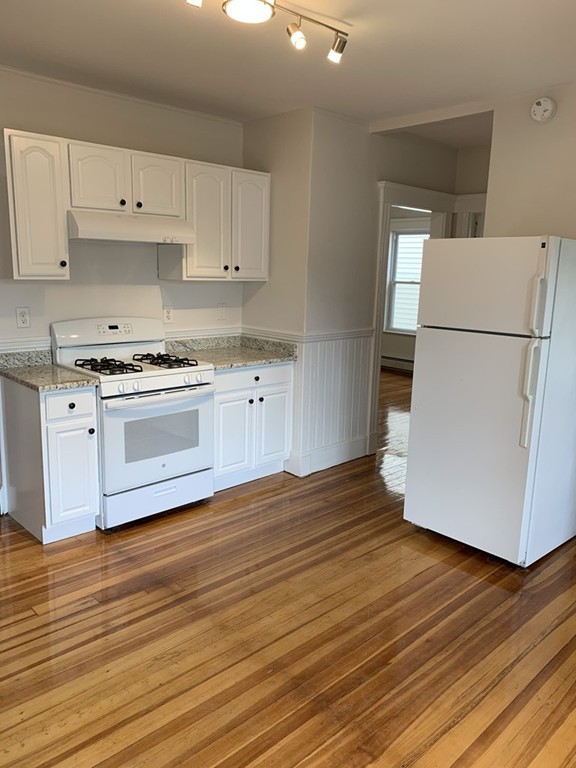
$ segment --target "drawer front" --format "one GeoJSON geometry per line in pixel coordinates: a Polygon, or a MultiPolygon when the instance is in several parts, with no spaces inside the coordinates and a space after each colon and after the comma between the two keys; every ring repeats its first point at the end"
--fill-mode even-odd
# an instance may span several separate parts
{"type": "Polygon", "coordinates": [[[64,392],[55,394],[47,394],[45,400],[46,416],[47,420],[70,418],[81,416],[92,415],[95,411],[95,394],[91,391],[71,389],[64,392]]]}
{"type": "Polygon", "coordinates": [[[290,383],[292,378],[292,364],[287,364],[283,365],[273,365],[257,367],[238,369],[222,372],[216,372],[215,378],[216,388],[216,392],[222,392],[281,384],[290,383]]]}

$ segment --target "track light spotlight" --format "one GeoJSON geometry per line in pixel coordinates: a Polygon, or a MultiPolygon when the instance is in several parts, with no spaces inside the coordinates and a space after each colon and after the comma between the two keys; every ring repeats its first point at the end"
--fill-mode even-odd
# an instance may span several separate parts
{"type": "Polygon", "coordinates": [[[224,0],[222,8],[226,15],[234,20],[245,23],[256,24],[265,22],[271,19],[275,12],[274,6],[275,0],[224,0]]]}
{"type": "Polygon", "coordinates": [[[292,44],[295,48],[299,50],[303,49],[306,45],[306,38],[304,34],[301,29],[300,23],[294,23],[289,24],[286,31],[290,38],[292,44]]]}
{"type": "Polygon", "coordinates": [[[331,62],[335,63],[339,63],[347,43],[347,36],[339,32],[336,31],[334,41],[332,47],[329,52],[327,57],[331,62]]]}
{"type": "Polygon", "coordinates": [[[186,0],[187,3],[195,7],[200,8],[202,7],[203,1],[204,0],[186,0]]]}

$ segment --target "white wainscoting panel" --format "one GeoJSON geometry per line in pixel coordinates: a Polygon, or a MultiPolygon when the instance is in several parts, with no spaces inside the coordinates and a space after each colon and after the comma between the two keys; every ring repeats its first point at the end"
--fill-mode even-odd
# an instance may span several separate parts
{"type": "Polygon", "coordinates": [[[368,454],[368,439],[371,376],[373,361],[373,332],[364,332],[342,338],[317,339],[299,344],[295,376],[294,405],[294,438],[292,455],[286,466],[288,472],[301,476],[368,454]]]}

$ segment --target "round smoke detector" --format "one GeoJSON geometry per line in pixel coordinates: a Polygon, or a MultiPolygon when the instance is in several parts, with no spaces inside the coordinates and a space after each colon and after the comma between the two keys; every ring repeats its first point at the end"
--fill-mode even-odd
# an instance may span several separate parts
{"type": "Polygon", "coordinates": [[[537,99],[532,103],[531,110],[531,116],[535,121],[542,122],[548,121],[555,115],[557,107],[555,101],[547,97],[542,97],[537,99]]]}

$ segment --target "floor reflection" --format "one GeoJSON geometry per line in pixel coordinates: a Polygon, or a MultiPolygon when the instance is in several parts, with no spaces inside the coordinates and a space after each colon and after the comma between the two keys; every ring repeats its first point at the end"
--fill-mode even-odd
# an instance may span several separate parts
{"type": "Polygon", "coordinates": [[[387,491],[393,494],[403,495],[405,490],[406,463],[410,412],[410,402],[412,378],[410,374],[382,370],[380,380],[377,463],[378,470],[385,484],[387,491]]]}

